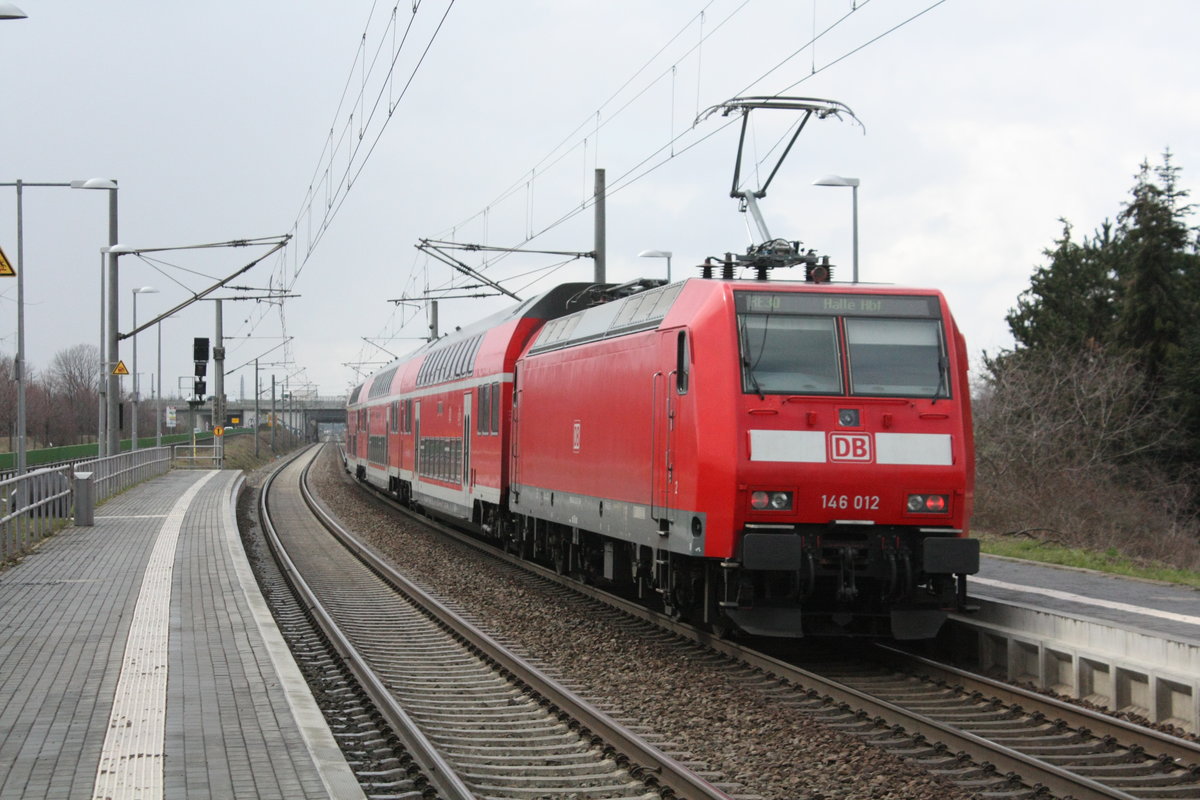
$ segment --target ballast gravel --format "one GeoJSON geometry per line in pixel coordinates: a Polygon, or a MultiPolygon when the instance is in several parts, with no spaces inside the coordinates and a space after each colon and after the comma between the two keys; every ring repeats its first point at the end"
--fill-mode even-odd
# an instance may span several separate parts
{"type": "Polygon", "coordinates": [[[326,447],[309,476],[313,490],[342,524],[392,560],[402,573],[464,609],[502,640],[513,643],[545,665],[552,674],[568,677],[574,689],[618,718],[651,728],[672,752],[682,751],[739,786],[736,795],[756,795],[774,800],[958,800],[972,796],[961,789],[852,736],[830,728],[793,709],[787,709],[731,679],[730,671],[688,656],[671,636],[650,636],[616,625],[584,604],[564,603],[562,596],[483,568],[474,558],[412,522],[372,502],[345,476],[334,448],[326,447]]]}

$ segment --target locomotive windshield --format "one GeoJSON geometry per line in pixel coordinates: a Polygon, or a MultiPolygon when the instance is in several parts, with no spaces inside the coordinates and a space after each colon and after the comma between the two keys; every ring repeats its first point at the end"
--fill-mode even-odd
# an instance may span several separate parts
{"type": "Polygon", "coordinates": [[[944,338],[939,306],[936,297],[841,295],[759,292],[736,292],[736,300],[744,392],[760,394],[848,394],[860,396],[894,396],[945,397],[949,395],[944,338]]]}

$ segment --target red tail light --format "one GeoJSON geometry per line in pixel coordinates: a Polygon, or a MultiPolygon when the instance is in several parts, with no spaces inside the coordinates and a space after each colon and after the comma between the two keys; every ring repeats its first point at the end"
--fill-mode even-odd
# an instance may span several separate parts
{"type": "Polygon", "coordinates": [[[791,511],[793,507],[793,496],[791,492],[785,491],[753,491],[750,496],[750,505],[753,510],[791,511]]]}
{"type": "Polygon", "coordinates": [[[922,513],[943,514],[948,512],[949,502],[949,497],[945,495],[908,495],[905,508],[912,513],[922,513]]]}

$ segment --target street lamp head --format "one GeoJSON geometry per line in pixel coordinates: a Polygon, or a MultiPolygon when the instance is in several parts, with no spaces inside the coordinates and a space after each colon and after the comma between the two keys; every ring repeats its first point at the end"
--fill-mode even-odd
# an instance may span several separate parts
{"type": "Polygon", "coordinates": [[[145,287],[135,288],[131,291],[136,294],[147,293],[159,293],[158,289],[148,286],[143,286],[145,287]]]}
{"type": "Polygon", "coordinates": [[[660,258],[670,258],[674,255],[671,251],[657,250],[643,250],[638,255],[639,257],[660,258]]]}
{"type": "Polygon", "coordinates": [[[13,19],[24,19],[28,16],[15,5],[9,2],[0,2],[0,20],[13,19]]]}
{"type": "Polygon", "coordinates": [[[110,246],[105,246],[100,249],[102,253],[113,255],[117,255],[132,254],[137,252],[137,250],[133,248],[119,244],[115,244],[110,246]]]}
{"type": "Polygon", "coordinates": [[[116,190],[118,187],[116,182],[112,180],[99,178],[92,178],[85,180],[74,180],[70,182],[71,188],[84,189],[101,189],[116,190]]]}
{"type": "Polygon", "coordinates": [[[834,186],[855,187],[859,186],[860,182],[858,178],[843,177],[836,175],[827,175],[813,182],[813,185],[822,186],[834,186]]]}

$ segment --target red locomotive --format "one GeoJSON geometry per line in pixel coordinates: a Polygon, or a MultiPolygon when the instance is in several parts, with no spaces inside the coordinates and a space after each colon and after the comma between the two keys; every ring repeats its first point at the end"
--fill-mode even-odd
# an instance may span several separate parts
{"type": "MultiPolygon", "coordinates": [[[[461,521],[516,553],[654,602],[669,611],[713,627],[769,636],[866,635],[910,639],[931,637],[966,596],[966,575],[978,572],[979,542],[965,537],[973,503],[974,459],[965,345],[941,294],[931,290],[830,283],[830,266],[793,242],[771,238],[757,206],[767,189],[739,189],[741,145],[731,193],[753,217],[764,243],[704,267],[704,276],[675,283],[569,284],[429,344],[372,376],[349,396],[347,468],[364,480],[427,512],[461,521]],[[769,281],[773,268],[804,266],[803,282],[769,281]],[[734,280],[738,269],[754,269],[756,280],[734,280]]],[[[834,100],[740,97],[706,112],[743,113],[743,134],[750,109],[776,108],[804,113],[792,141],[809,119],[854,115],[834,100]]]]}
{"type": "Polygon", "coordinates": [[[711,624],[763,635],[860,634],[912,638],[931,637],[965,590],[964,575],[978,571],[978,542],[965,538],[973,497],[973,450],[965,345],[938,291],[854,285],[694,278],[669,285],[563,285],[512,310],[433,342],[369,378],[349,397],[347,465],[356,476],[428,511],[465,522],[518,553],[659,600],[666,609],[711,624]]]}

